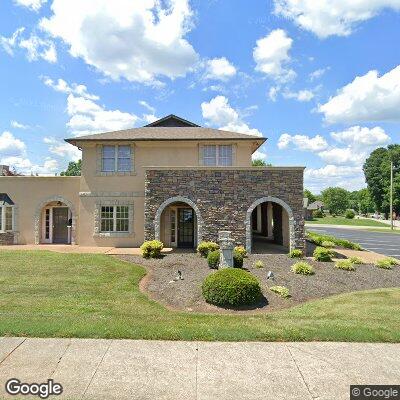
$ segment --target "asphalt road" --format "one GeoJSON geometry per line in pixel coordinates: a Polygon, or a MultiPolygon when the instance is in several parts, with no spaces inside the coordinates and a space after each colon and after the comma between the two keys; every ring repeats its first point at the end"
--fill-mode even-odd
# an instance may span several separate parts
{"type": "Polygon", "coordinates": [[[307,226],[308,230],[322,233],[332,235],[339,238],[347,239],[360,244],[365,249],[393,257],[400,258],[400,234],[394,234],[381,232],[353,229],[346,229],[322,227],[314,226],[307,226]]]}

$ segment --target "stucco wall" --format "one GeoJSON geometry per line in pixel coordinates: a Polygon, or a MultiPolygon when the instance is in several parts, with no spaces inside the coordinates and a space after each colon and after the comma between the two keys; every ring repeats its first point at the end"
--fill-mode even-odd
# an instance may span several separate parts
{"type": "Polygon", "coordinates": [[[170,169],[150,168],[146,171],[145,196],[145,239],[151,239],[156,237],[157,220],[155,222],[157,211],[162,203],[173,197],[183,197],[188,199],[197,206],[201,215],[202,225],[198,227],[202,234],[201,240],[217,240],[218,230],[230,230],[237,244],[247,245],[246,240],[246,223],[251,222],[248,213],[250,207],[259,200],[267,198],[276,200],[288,206],[289,210],[288,221],[292,231],[283,233],[292,248],[304,248],[304,224],[302,204],[303,200],[303,168],[288,167],[244,168],[228,168],[212,169],[203,167],[195,169],[187,168],[174,168],[170,169]]]}

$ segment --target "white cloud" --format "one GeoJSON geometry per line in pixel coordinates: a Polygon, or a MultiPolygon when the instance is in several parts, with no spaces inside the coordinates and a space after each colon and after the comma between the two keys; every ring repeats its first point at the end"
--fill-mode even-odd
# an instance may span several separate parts
{"type": "Polygon", "coordinates": [[[268,92],[268,96],[271,101],[275,102],[277,98],[278,92],[279,94],[280,87],[278,86],[271,86],[268,92]]]}
{"type": "Polygon", "coordinates": [[[49,157],[45,158],[44,163],[41,165],[32,163],[28,158],[21,156],[11,156],[9,157],[1,158],[0,161],[1,164],[9,165],[11,168],[15,168],[17,172],[26,175],[37,175],[54,175],[59,170],[59,166],[58,161],[49,157]]]}
{"type": "Polygon", "coordinates": [[[256,150],[252,155],[252,159],[254,160],[258,159],[263,160],[265,161],[267,157],[267,154],[262,151],[258,150],[256,150]]]}
{"type": "Polygon", "coordinates": [[[159,119],[160,118],[153,114],[143,114],[142,116],[142,120],[143,120],[148,124],[149,124],[159,119]]]}
{"type": "Polygon", "coordinates": [[[69,47],[70,54],[74,57],[80,57],[87,63],[113,79],[125,78],[131,81],[153,84],[157,82],[158,77],[165,76],[173,79],[184,75],[197,63],[198,56],[192,46],[185,37],[193,25],[193,13],[187,0],[172,0],[164,2],[153,0],[141,1],[121,0],[116,3],[106,0],[98,0],[94,3],[89,1],[73,0],[54,0],[51,7],[52,15],[41,20],[40,25],[43,29],[54,37],[61,38],[69,47]]]}
{"type": "Polygon", "coordinates": [[[352,123],[358,121],[400,121],[400,65],[380,77],[377,71],[373,70],[362,76],[356,78],[350,83],[339,90],[337,95],[330,98],[328,102],[319,106],[318,111],[324,114],[325,120],[329,123],[341,123],[339,122],[352,123]]]}
{"type": "Polygon", "coordinates": [[[155,109],[155,108],[148,104],[146,101],[142,100],[138,102],[140,103],[139,104],[145,108],[149,111],[150,111],[151,114],[154,114],[156,110],[155,109]]]}
{"type": "Polygon", "coordinates": [[[313,99],[315,95],[314,95],[313,91],[305,89],[303,90],[299,90],[298,92],[294,92],[288,91],[283,92],[283,97],[287,99],[294,99],[301,102],[307,102],[313,99]]]}
{"type": "Polygon", "coordinates": [[[320,158],[324,161],[329,164],[340,165],[361,165],[365,161],[366,155],[364,152],[356,152],[350,147],[342,148],[334,147],[330,148],[330,149],[322,151],[318,154],[320,158]]]}
{"type": "Polygon", "coordinates": [[[205,79],[209,79],[225,81],[231,78],[235,75],[237,71],[234,65],[228,61],[225,57],[216,58],[206,61],[206,68],[205,79]]]}
{"type": "Polygon", "coordinates": [[[329,135],[337,142],[351,145],[352,147],[367,146],[379,146],[388,144],[390,142],[390,138],[381,127],[368,128],[366,127],[354,126],[340,132],[333,132],[329,135]]]}
{"type": "Polygon", "coordinates": [[[50,137],[44,137],[43,142],[49,145],[49,151],[52,153],[69,161],[76,161],[82,158],[81,151],[77,147],[65,142],[62,142],[54,138],[50,137]]]}
{"type": "Polygon", "coordinates": [[[317,135],[314,137],[310,137],[306,135],[292,135],[285,133],[280,136],[278,143],[278,149],[286,149],[291,143],[296,147],[294,148],[304,151],[310,151],[315,152],[323,150],[327,148],[328,144],[326,140],[321,135],[317,135]]]}
{"type": "Polygon", "coordinates": [[[309,77],[310,81],[313,81],[318,79],[322,77],[326,72],[326,71],[330,69],[331,68],[327,67],[325,68],[321,68],[314,71],[309,74],[309,77]]]}
{"type": "Polygon", "coordinates": [[[17,156],[24,155],[26,151],[26,146],[24,142],[16,138],[11,132],[5,131],[0,135],[0,155],[4,157],[7,156],[17,156]]]}
{"type": "Polygon", "coordinates": [[[35,61],[42,59],[51,63],[57,62],[57,54],[54,42],[50,40],[42,38],[36,35],[31,33],[29,37],[25,38],[22,36],[26,28],[21,27],[14,32],[11,37],[0,36],[0,44],[9,55],[13,56],[16,48],[24,49],[26,52],[26,56],[29,61],[35,61]]]}
{"type": "Polygon", "coordinates": [[[383,9],[388,8],[396,10],[400,10],[400,0],[359,0],[355,1],[343,0],[333,0],[329,1],[323,0],[319,1],[303,0],[274,0],[276,13],[292,20],[299,26],[304,29],[312,32],[322,39],[332,35],[345,36],[351,34],[357,24],[373,17],[380,13],[383,9]]]}
{"type": "Polygon", "coordinates": [[[72,83],[72,85],[68,85],[68,83],[62,79],[59,79],[56,81],[48,77],[41,77],[45,85],[50,87],[56,91],[67,94],[72,94],[86,98],[92,100],[98,100],[99,98],[98,96],[91,94],[87,92],[87,86],[80,84],[72,83]]]}
{"type": "Polygon", "coordinates": [[[261,132],[254,128],[250,128],[241,118],[238,112],[230,106],[228,99],[224,96],[216,96],[208,102],[203,102],[201,106],[203,118],[213,125],[217,126],[219,129],[244,133],[251,135],[262,136],[261,132]]]}
{"type": "Polygon", "coordinates": [[[74,136],[80,136],[89,134],[133,128],[138,118],[136,115],[118,110],[106,110],[105,107],[98,105],[92,100],[70,94],[67,99],[67,112],[70,117],[70,119],[67,125],[74,136]]]}
{"type": "Polygon", "coordinates": [[[292,46],[293,41],[284,30],[280,29],[272,30],[268,35],[256,41],[256,46],[253,50],[253,57],[256,63],[256,70],[264,73],[271,78],[283,82],[291,81],[297,74],[291,69],[286,66],[291,60],[289,53],[292,46]]]}
{"type": "Polygon", "coordinates": [[[14,3],[17,5],[25,7],[30,9],[33,11],[38,12],[43,5],[44,4],[48,1],[46,0],[14,0],[14,3]]]}
{"type": "Polygon", "coordinates": [[[18,122],[19,121],[12,120],[11,123],[11,127],[18,129],[22,129],[25,130],[30,128],[30,126],[28,125],[23,124],[18,122]]]}

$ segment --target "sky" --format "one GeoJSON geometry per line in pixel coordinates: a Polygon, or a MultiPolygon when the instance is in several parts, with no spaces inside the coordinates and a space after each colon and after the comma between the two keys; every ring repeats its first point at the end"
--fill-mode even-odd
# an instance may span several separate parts
{"type": "Polygon", "coordinates": [[[64,142],[64,138],[94,133],[138,127],[172,113],[201,125],[267,137],[267,142],[253,155],[275,166],[305,166],[305,187],[317,193],[329,186],[340,186],[353,191],[365,186],[362,165],[369,153],[376,148],[399,142],[400,124],[400,0],[323,0],[316,2],[309,0],[191,0],[84,0],[0,0],[0,164],[6,164],[25,174],[55,174],[65,169],[69,161],[79,159],[81,155],[78,149],[64,142]]]}

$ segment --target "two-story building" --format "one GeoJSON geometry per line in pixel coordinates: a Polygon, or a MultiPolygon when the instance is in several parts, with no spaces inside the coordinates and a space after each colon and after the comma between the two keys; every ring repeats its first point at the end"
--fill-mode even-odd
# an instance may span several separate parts
{"type": "Polygon", "coordinates": [[[94,246],[138,247],[146,240],[157,238],[169,247],[195,247],[201,240],[216,240],[220,230],[230,230],[237,244],[245,245],[250,252],[254,243],[273,242],[288,248],[304,248],[303,187],[303,167],[252,167],[252,155],[267,139],[256,136],[201,127],[178,117],[171,115],[144,127],[72,138],[65,141],[82,149],[82,171],[80,177],[62,177],[0,176],[0,244],[23,244],[64,243],[94,246]]]}

